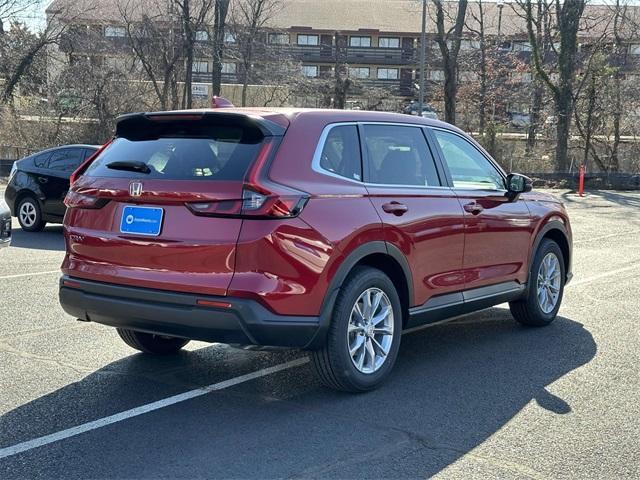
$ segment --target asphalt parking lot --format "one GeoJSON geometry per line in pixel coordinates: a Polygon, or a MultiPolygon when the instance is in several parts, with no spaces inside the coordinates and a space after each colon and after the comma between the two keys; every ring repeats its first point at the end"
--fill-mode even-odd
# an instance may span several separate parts
{"type": "Polygon", "coordinates": [[[64,245],[61,226],[50,226],[41,234],[24,233],[15,222],[13,246],[0,252],[0,479],[19,478],[320,478],[425,478],[640,478],[640,193],[592,192],[586,199],[564,193],[574,229],[574,279],[566,291],[559,318],[548,328],[529,329],[518,326],[502,306],[404,335],[393,378],[378,391],[361,395],[340,394],[323,388],[316,382],[305,355],[298,352],[248,352],[220,345],[191,343],[185,352],[173,358],[149,358],[128,348],[111,328],[73,321],[58,305],[57,286],[64,245]]]}

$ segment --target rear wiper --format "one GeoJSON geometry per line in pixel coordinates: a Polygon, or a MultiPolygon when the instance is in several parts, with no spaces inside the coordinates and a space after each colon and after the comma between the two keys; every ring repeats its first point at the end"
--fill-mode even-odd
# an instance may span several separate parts
{"type": "Polygon", "coordinates": [[[125,170],[138,172],[147,174],[151,172],[151,170],[147,164],[143,162],[139,161],[114,161],[106,165],[107,168],[118,170],[125,170]]]}

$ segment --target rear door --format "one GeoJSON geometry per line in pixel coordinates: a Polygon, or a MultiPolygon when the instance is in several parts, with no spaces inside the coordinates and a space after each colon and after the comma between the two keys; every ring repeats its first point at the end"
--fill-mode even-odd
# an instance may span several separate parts
{"type": "Polygon", "coordinates": [[[444,173],[440,171],[427,144],[422,127],[406,125],[376,124],[361,124],[365,169],[365,178],[370,197],[382,221],[386,240],[404,252],[412,271],[414,290],[414,306],[422,305],[433,296],[459,291],[463,289],[462,263],[464,239],[462,210],[456,196],[442,179],[444,173]]]}
{"type": "Polygon", "coordinates": [[[528,255],[532,232],[532,225],[528,208],[524,200],[520,199],[514,202],[506,201],[505,195],[506,191],[505,179],[501,171],[475,146],[462,136],[448,130],[432,129],[437,149],[442,157],[454,190],[459,199],[464,210],[465,220],[465,247],[464,256],[465,288],[470,289],[517,280],[524,283],[527,278],[528,255]]]}
{"type": "Polygon", "coordinates": [[[116,138],[112,144],[99,155],[74,185],[68,201],[89,202],[98,197],[95,208],[70,208],[65,219],[68,233],[68,255],[62,270],[72,276],[143,287],[219,295],[225,295],[234,272],[236,244],[243,220],[236,215],[242,202],[244,177],[247,171],[267,143],[259,130],[246,125],[230,126],[209,121],[171,121],[167,119],[158,128],[145,121],[116,138]]]}
{"type": "Polygon", "coordinates": [[[64,200],[69,188],[69,176],[77,169],[84,159],[84,155],[85,149],[80,147],[70,147],[61,149],[55,150],[49,158],[45,169],[40,172],[38,176],[38,180],[41,189],[45,196],[44,207],[44,213],[50,215],[60,217],[64,216],[65,211],[64,200]]]}

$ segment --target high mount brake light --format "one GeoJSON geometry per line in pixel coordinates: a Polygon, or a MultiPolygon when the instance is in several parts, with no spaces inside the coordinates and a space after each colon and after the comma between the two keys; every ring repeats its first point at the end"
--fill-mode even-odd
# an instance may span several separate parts
{"type": "Polygon", "coordinates": [[[204,116],[201,114],[173,114],[169,115],[165,114],[151,114],[146,116],[150,120],[159,122],[166,121],[194,121],[201,120],[204,116]]]}

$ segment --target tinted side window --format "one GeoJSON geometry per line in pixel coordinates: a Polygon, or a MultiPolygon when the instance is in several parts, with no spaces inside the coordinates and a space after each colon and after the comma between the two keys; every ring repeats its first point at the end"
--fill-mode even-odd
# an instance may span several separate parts
{"type": "Polygon", "coordinates": [[[38,168],[47,168],[49,158],[51,157],[51,152],[47,152],[38,155],[34,157],[34,165],[38,168]]]}
{"type": "Polygon", "coordinates": [[[493,165],[468,141],[457,135],[439,130],[433,130],[453,179],[454,187],[470,189],[504,189],[505,185],[503,177],[493,165]]]}
{"type": "Polygon", "coordinates": [[[356,125],[344,125],[333,127],[329,132],[324,144],[320,159],[320,165],[323,169],[352,180],[362,180],[361,161],[361,156],[358,132],[356,125]]]}
{"type": "Polygon", "coordinates": [[[398,185],[433,186],[441,186],[434,160],[428,147],[423,132],[420,127],[382,125],[364,125],[364,142],[366,147],[369,177],[367,181],[371,183],[398,185]]]}
{"type": "Polygon", "coordinates": [[[70,148],[59,150],[54,152],[49,160],[48,169],[70,173],[77,169],[84,158],[83,149],[79,148],[70,148]]]}

